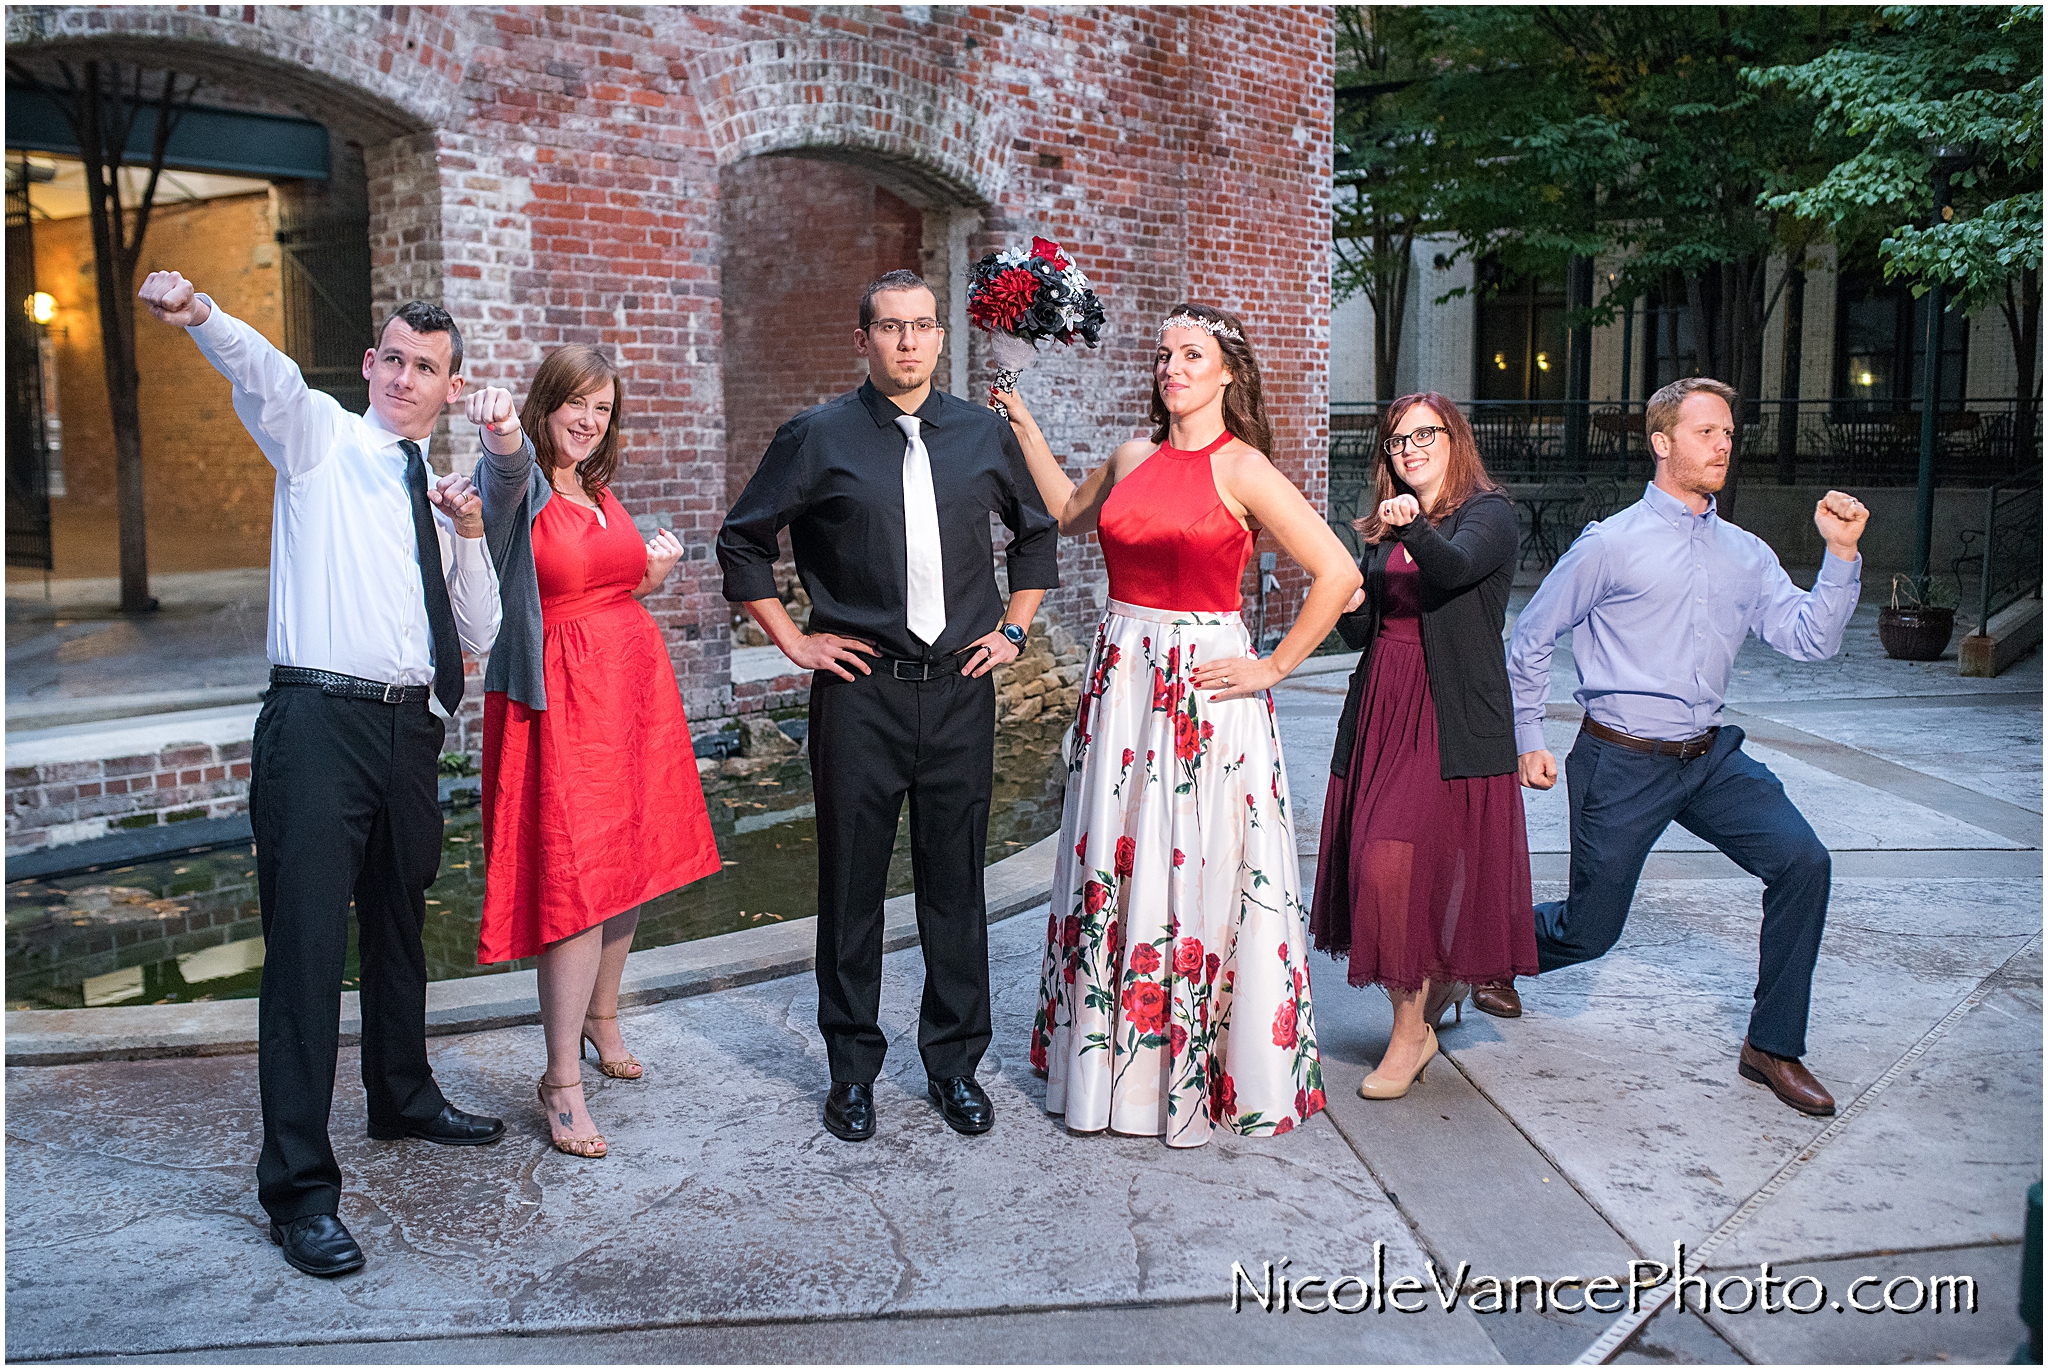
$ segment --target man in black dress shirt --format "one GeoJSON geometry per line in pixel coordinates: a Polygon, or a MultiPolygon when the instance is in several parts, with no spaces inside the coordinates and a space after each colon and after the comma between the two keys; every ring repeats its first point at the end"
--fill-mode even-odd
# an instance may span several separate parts
{"type": "Polygon", "coordinates": [[[973,1077],[991,1037],[983,863],[992,787],[995,667],[1015,658],[1045,590],[1057,584],[1056,532],[1008,426],[986,409],[931,388],[944,340],[932,292],[915,273],[896,270],[864,291],[854,345],[870,368],[860,389],[797,415],[780,429],[718,535],[725,597],[744,605],[779,649],[813,675],[808,742],[816,800],[819,866],[817,980],[832,1086],[824,1111],[826,1129],[845,1140],[866,1140],[874,1130],[873,1086],[887,1047],[878,1021],[886,880],[901,803],[909,795],[916,910],[927,974],[918,1035],[931,1097],[954,1130],[976,1135],[993,1125],[992,1105],[973,1077]],[[807,632],[798,629],[776,597],[772,569],[785,526],[813,608],[807,632]],[[1007,611],[994,575],[990,513],[1009,526],[1007,611]]]}

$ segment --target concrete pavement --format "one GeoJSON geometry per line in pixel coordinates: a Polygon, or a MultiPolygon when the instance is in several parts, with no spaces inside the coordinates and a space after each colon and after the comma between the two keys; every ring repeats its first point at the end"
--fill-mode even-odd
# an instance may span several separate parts
{"type": "MultiPolygon", "coordinates": [[[[888,956],[883,1011],[892,1042],[875,1142],[839,1144],[817,1124],[826,1077],[809,977],[774,980],[630,1011],[623,1028],[650,1071],[642,1083],[585,1080],[613,1156],[587,1163],[551,1152],[531,1092],[541,1059],[537,1027],[433,1039],[435,1069],[453,1100],[507,1115],[509,1137],[479,1152],[366,1140],[355,1050],[343,1052],[333,1128],[347,1184],[342,1212],[371,1254],[365,1271],[328,1284],[297,1276],[266,1242],[252,1174],[259,1127],[252,1056],[9,1069],[6,1076],[8,1357],[299,1361],[1562,1361],[1626,1332],[1618,1361],[2004,1361],[2024,1334],[2014,1310],[2025,1186],[2041,1175],[2039,658],[1989,682],[1883,660],[1865,612],[1838,662],[1801,668],[1749,647],[1729,703],[1836,855],[1835,897],[1817,978],[1810,1063],[1842,1104],[1835,1121],[1797,1115],[1733,1072],[1754,971],[1758,884],[1680,831],[1659,844],[1623,942],[1605,959],[1524,984],[1525,1018],[1505,1023],[1472,1013],[1442,1038],[1449,1064],[1396,1104],[1360,1101],[1354,1088],[1384,1047],[1388,1007],[1318,958],[1316,1004],[1331,1109],[1294,1134],[1173,1152],[1152,1139],[1070,1136],[1049,1117],[1024,1057],[1044,921],[1030,912],[991,927],[997,1042],[982,1070],[1000,1121],[985,1138],[955,1137],[924,1100],[915,1049],[918,950],[888,956]],[[1631,1261],[1667,1262],[1679,1241],[1706,1254],[1709,1278],[1812,1275],[1827,1291],[1816,1313],[1648,1310],[1634,1319],[1552,1309],[1486,1313],[1485,1278],[1627,1275],[1631,1261]],[[1420,1280],[1422,1312],[1308,1313],[1231,1309],[1232,1268],[1371,1278],[1377,1242],[1390,1280],[1420,1280]],[[1976,1280],[1977,1313],[1835,1312],[1860,1278],[1863,1301],[1953,1275],[1976,1280]],[[1430,1288],[1432,1261],[1440,1277],[1468,1264],[1454,1310],[1430,1288]]],[[[1308,879],[1344,663],[1328,659],[1277,691],[1308,879]]],[[[1541,899],[1564,877],[1562,788],[1528,805],[1541,899]]],[[[1550,726],[1560,751],[1573,726],[1565,667],[1550,726]]]]}

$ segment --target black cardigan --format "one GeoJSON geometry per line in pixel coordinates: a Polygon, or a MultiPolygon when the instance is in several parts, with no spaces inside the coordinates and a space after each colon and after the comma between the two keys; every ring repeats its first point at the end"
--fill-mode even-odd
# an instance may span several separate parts
{"type": "MultiPolygon", "coordinates": [[[[1427,673],[1437,716],[1442,779],[1493,776],[1517,771],[1511,696],[1502,637],[1507,602],[1517,560],[1519,533],[1512,502],[1503,494],[1485,491],[1472,496],[1438,528],[1422,517],[1392,531],[1414,560],[1422,582],[1422,636],[1427,673]]],[[[1358,611],[1340,617],[1337,626],[1347,645],[1365,650],[1352,676],[1338,727],[1331,773],[1342,778],[1348,773],[1385,594],[1386,565],[1395,542],[1390,540],[1371,546],[1361,562],[1367,598],[1358,611]]]]}

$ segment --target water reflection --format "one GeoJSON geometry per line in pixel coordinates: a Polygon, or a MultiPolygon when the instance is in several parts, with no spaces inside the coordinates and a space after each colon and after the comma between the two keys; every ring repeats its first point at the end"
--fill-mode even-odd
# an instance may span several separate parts
{"type": "MultiPolygon", "coordinates": [[[[9,1009],[101,1007],[253,997],[260,984],[263,950],[251,847],[240,847],[56,880],[15,882],[7,888],[6,990],[9,1009]]],[[[815,911],[815,821],[807,765],[801,757],[729,760],[703,776],[713,827],[725,868],[719,874],[644,905],[636,946],[663,945],[810,915],[815,911]]],[[[1057,753],[1065,718],[1006,725],[998,735],[995,788],[987,856],[993,863],[1057,830],[1065,771],[1057,753]]],[[[457,978],[525,968],[531,960],[483,968],[474,962],[485,876],[478,813],[469,808],[447,818],[440,875],[428,892],[423,940],[430,978],[457,978]]],[[[900,823],[890,870],[890,894],[911,889],[907,824],[900,823]]],[[[358,973],[355,933],[351,924],[344,988],[355,989],[358,973]]]]}

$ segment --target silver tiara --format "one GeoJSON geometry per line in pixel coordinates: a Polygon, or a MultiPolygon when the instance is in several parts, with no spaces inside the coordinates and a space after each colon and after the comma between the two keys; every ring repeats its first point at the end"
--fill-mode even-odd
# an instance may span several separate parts
{"type": "Polygon", "coordinates": [[[1242,341],[1242,333],[1219,320],[1204,319],[1183,313],[1168,316],[1160,326],[1161,337],[1168,328],[1190,328],[1199,329],[1213,336],[1219,336],[1242,341]]]}

